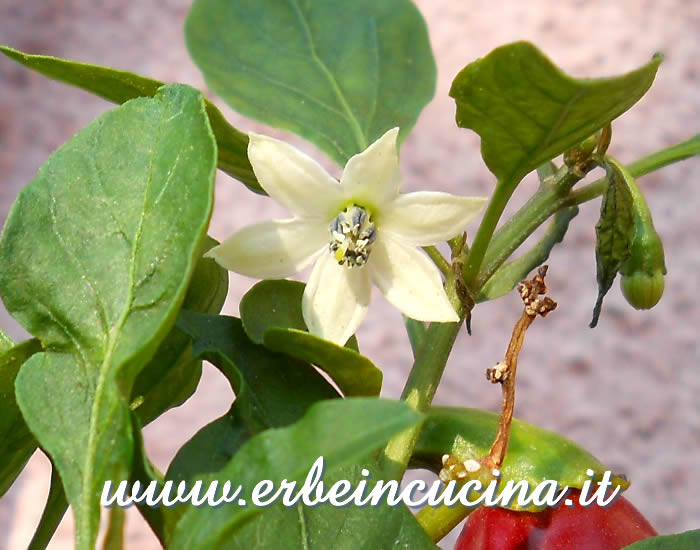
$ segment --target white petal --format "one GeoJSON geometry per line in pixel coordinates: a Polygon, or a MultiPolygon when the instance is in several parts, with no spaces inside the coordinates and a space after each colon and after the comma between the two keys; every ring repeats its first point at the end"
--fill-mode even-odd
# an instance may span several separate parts
{"type": "Polygon", "coordinates": [[[305,289],[302,302],[303,317],[310,332],[320,337],[334,342],[342,346],[353,335],[364,318],[370,301],[371,289],[368,272],[364,267],[352,269],[338,264],[330,253],[323,253],[317,261],[305,289]]]}
{"type": "Polygon", "coordinates": [[[437,268],[423,253],[397,240],[384,236],[374,244],[367,265],[372,281],[392,304],[407,316],[420,321],[457,322],[459,318],[449,301],[444,289],[440,274],[437,268]]]}
{"type": "Polygon", "coordinates": [[[340,186],[318,163],[291,145],[270,137],[251,133],[249,137],[248,156],[259,183],[272,198],[300,217],[320,218],[327,222],[335,214],[342,200],[340,186]]]}
{"type": "Polygon", "coordinates": [[[341,187],[346,198],[355,200],[359,205],[376,209],[380,209],[382,205],[392,200],[398,195],[401,182],[401,175],[399,167],[397,146],[396,142],[399,130],[397,127],[388,131],[364,151],[350,158],[345,168],[341,181],[341,187]]]}
{"type": "Polygon", "coordinates": [[[208,251],[204,256],[213,258],[224,268],[248,276],[262,279],[286,277],[301,270],[314,260],[320,250],[328,246],[328,229],[324,223],[295,219],[275,220],[248,226],[235,233],[221,244],[208,251]]]}
{"type": "Polygon", "coordinates": [[[411,244],[418,246],[434,245],[438,242],[447,240],[459,234],[464,228],[481,210],[488,199],[479,197],[463,197],[441,192],[416,192],[401,195],[383,209],[379,222],[383,231],[389,231],[399,236],[411,244]]]}

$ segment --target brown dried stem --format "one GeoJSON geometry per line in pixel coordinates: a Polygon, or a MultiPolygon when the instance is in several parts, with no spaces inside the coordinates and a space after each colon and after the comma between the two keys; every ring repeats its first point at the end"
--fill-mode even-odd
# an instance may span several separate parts
{"type": "Polygon", "coordinates": [[[500,469],[505,457],[508,445],[515,402],[515,387],[517,363],[518,357],[524,341],[526,331],[538,315],[543,317],[556,308],[557,304],[549,297],[539,298],[546,293],[546,285],[544,279],[547,272],[547,265],[539,268],[537,274],[533,279],[524,281],[517,287],[525,306],[523,313],[514,328],[506,353],[504,361],[493,368],[487,369],[487,378],[493,383],[498,383],[502,384],[503,402],[499,423],[498,433],[485,460],[489,470],[500,469]]]}

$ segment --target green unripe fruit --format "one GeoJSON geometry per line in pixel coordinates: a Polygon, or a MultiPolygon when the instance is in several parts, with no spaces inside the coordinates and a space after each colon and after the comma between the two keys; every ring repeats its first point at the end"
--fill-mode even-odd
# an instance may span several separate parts
{"type": "Polygon", "coordinates": [[[630,251],[630,255],[620,269],[622,291],[629,304],[638,309],[649,309],[658,303],[662,296],[665,287],[664,278],[666,272],[664,252],[662,241],[654,227],[650,211],[644,198],[633,177],[616,161],[608,158],[609,162],[614,162],[624,176],[632,197],[635,231],[630,251]]]}
{"type": "Polygon", "coordinates": [[[637,309],[650,309],[658,303],[663,293],[665,284],[664,280],[664,276],[661,271],[657,271],[651,275],[643,272],[637,272],[627,276],[622,276],[620,284],[623,294],[630,305],[637,309]]]}

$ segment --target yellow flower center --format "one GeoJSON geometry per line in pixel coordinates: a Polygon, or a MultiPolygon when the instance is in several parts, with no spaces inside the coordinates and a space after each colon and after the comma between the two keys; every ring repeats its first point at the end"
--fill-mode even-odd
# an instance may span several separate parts
{"type": "Polygon", "coordinates": [[[376,238],[376,228],[370,214],[363,208],[355,204],[346,208],[333,219],[330,224],[330,238],[329,249],[338,263],[351,268],[366,264],[372,245],[376,238]]]}

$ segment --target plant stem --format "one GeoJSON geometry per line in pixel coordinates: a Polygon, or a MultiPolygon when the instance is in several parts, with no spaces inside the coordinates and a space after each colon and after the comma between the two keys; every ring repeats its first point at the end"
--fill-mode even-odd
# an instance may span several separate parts
{"type": "Polygon", "coordinates": [[[27,548],[29,550],[44,550],[48,545],[63,517],[68,508],[68,504],[62,483],[56,467],[52,463],[51,480],[49,493],[46,504],[37,528],[27,548]]]}
{"type": "Polygon", "coordinates": [[[493,235],[499,220],[515,188],[515,185],[507,185],[500,179],[495,190],[482,219],[467,257],[462,273],[462,279],[467,287],[472,288],[474,282],[478,274],[493,235]]]}
{"type": "MultiPolygon", "coordinates": [[[[483,260],[483,266],[474,285],[478,290],[526,239],[543,223],[558,210],[583,203],[602,195],[606,185],[606,179],[602,178],[578,190],[562,195],[559,187],[555,184],[541,187],[516,214],[494,234],[483,260]]],[[[627,168],[634,177],[640,177],[665,166],[700,154],[700,134],[690,139],[642,158],[630,164],[627,168]]]]}
{"type": "MultiPolygon", "coordinates": [[[[431,323],[427,331],[424,344],[421,348],[414,363],[401,397],[410,407],[419,412],[427,412],[441,379],[450,352],[461,327],[461,321],[457,323],[431,323]]],[[[420,431],[420,426],[407,429],[390,440],[380,460],[380,465],[384,470],[385,476],[389,479],[400,480],[406,469],[420,431]]]]}
{"type": "Polygon", "coordinates": [[[409,339],[414,358],[416,358],[425,342],[427,331],[425,323],[420,321],[417,321],[408,317],[404,316],[404,322],[409,339]]]}
{"type": "Polygon", "coordinates": [[[639,177],[668,165],[696,156],[700,156],[700,133],[692,138],[656,152],[642,158],[628,165],[627,168],[635,177],[639,177]]]}
{"type": "Polygon", "coordinates": [[[426,506],[418,512],[415,518],[434,543],[441,540],[476,508],[468,508],[458,503],[457,505],[447,507],[444,503],[437,507],[426,506]]]}
{"type": "Polygon", "coordinates": [[[451,267],[448,261],[446,260],[435,246],[424,246],[423,249],[433,261],[443,274],[446,275],[449,273],[451,267]]]}

